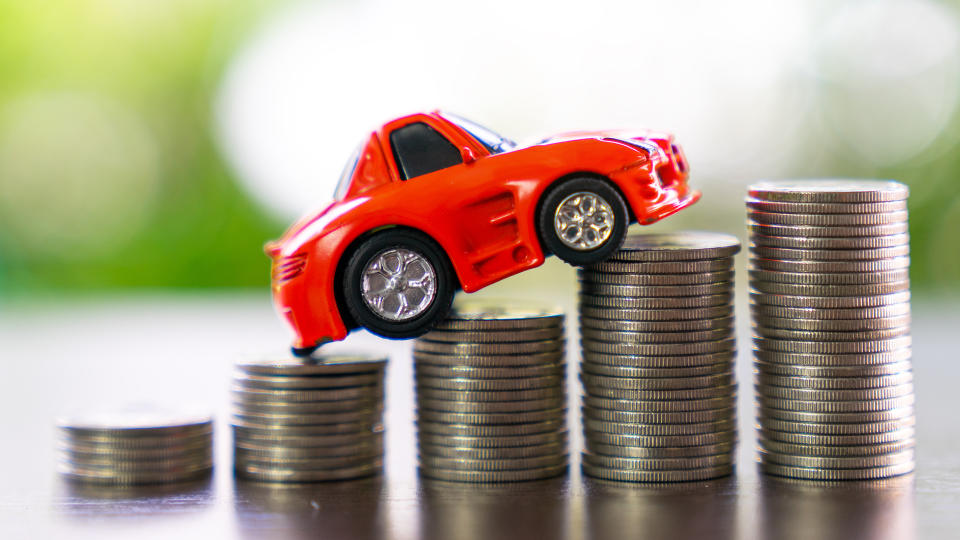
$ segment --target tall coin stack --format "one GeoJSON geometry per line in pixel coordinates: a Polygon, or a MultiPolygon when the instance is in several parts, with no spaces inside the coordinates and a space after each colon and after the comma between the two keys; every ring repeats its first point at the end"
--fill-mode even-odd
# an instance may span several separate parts
{"type": "Polygon", "coordinates": [[[763,471],[774,475],[817,480],[876,479],[907,473],[914,469],[914,409],[910,341],[909,242],[907,234],[906,186],[895,182],[865,181],[764,182],[750,187],[747,202],[751,243],[750,250],[751,309],[754,323],[755,384],[758,407],[760,464],[763,471]]]}
{"type": "Polygon", "coordinates": [[[733,258],[741,246],[735,237],[716,233],[686,232],[671,234],[631,235],[613,258],[581,270],[580,316],[582,353],[581,378],[585,392],[583,411],[585,443],[583,470],[589,476],[611,480],[645,482],[694,481],[729,475],[733,470],[736,433],[734,358],[733,258]]]}
{"type": "Polygon", "coordinates": [[[383,439],[382,418],[386,359],[345,355],[316,355],[307,359],[289,359],[239,364],[235,375],[233,393],[235,411],[233,420],[235,472],[238,477],[263,481],[286,482],[307,482],[341,480],[378,474],[382,471],[383,439]]]}
{"type": "Polygon", "coordinates": [[[456,303],[450,317],[416,342],[414,348],[420,474],[435,479],[470,482],[505,482],[540,479],[559,475],[566,471],[568,461],[566,421],[564,314],[558,309],[516,304],[469,300],[456,303]]]}
{"type": "Polygon", "coordinates": [[[208,476],[212,469],[212,440],[213,428],[210,416],[168,411],[152,408],[137,407],[122,410],[84,415],[62,419],[58,424],[59,434],[60,472],[70,479],[90,483],[118,485],[152,484],[182,482],[208,476]]]}

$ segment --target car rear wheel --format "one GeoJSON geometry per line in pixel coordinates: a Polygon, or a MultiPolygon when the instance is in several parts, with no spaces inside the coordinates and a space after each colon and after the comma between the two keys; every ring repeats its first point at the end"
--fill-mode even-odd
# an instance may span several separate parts
{"type": "Polygon", "coordinates": [[[373,333],[389,338],[410,338],[424,334],[449,313],[454,291],[455,277],[445,254],[431,239],[417,232],[404,229],[392,229],[377,234],[365,241],[350,257],[344,272],[343,289],[346,306],[355,321],[373,333]]]}
{"type": "Polygon", "coordinates": [[[544,248],[569,264],[580,266],[602,261],[608,258],[623,244],[628,224],[628,209],[623,197],[605,181],[596,178],[582,177],[564,181],[546,194],[540,207],[538,218],[538,230],[544,248]]]}

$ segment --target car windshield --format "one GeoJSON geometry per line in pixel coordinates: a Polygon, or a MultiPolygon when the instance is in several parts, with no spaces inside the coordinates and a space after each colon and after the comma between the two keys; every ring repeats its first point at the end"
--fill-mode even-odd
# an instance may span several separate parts
{"type": "Polygon", "coordinates": [[[503,137],[489,129],[459,116],[443,112],[442,116],[466,131],[482,144],[493,154],[504,152],[515,149],[517,144],[511,140],[503,137]]]}
{"type": "Polygon", "coordinates": [[[351,180],[358,163],[360,155],[364,147],[364,142],[361,142],[353,152],[341,174],[334,193],[334,199],[338,201],[343,200],[349,189],[351,180]]]}

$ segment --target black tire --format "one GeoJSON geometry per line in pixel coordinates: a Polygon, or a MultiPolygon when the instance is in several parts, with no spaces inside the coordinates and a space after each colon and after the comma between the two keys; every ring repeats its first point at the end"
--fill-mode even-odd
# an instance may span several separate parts
{"type": "Polygon", "coordinates": [[[629,220],[628,208],[623,198],[618,191],[605,181],[597,178],[585,177],[578,177],[563,181],[546,193],[539,207],[537,219],[538,231],[543,248],[548,252],[556,255],[562,260],[574,266],[582,266],[600,262],[608,258],[621,247],[625,239],[629,220]],[[554,225],[554,220],[558,207],[569,196],[580,192],[587,192],[603,200],[609,205],[613,215],[614,221],[611,233],[601,245],[588,250],[581,250],[568,246],[559,236],[554,225]]]}
{"type": "Polygon", "coordinates": [[[448,259],[440,247],[430,238],[418,232],[406,229],[396,228],[377,233],[362,243],[350,256],[345,268],[342,281],[343,298],[350,315],[357,324],[382,337],[397,339],[417,337],[427,332],[437,323],[448,315],[457,283],[456,278],[448,259]],[[423,311],[411,318],[402,320],[391,320],[380,315],[367,304],[363,296],[363,274],[368,265],[383,253],[394,248],[406,249],[420,256],[431,266],[435,276],[435,295],[423,311]]]}

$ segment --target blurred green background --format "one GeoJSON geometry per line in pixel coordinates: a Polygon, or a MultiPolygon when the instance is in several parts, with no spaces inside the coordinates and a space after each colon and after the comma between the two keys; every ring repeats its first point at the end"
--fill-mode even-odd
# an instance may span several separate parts
{"type": "MultiPolygon", "coordinates": [[[[216,96],[232,58],[256,30],[292,3],[279,1],[172,0],[160,1],[80,0],[42,3],[0,0],[0,289],[6,297],[48,293],[141,288],[266,287],[269,263],[261,251],[264,242],[279,235],[294,216],[271,211],[245,189],[217,143],[216,96]]],[[[893,147],[919,123],[939,125],[933,138],[907,157],[877,161],[874,153],[857,151],[856,131],[833,130],[825,151],[822,122],[798,123],[794,150],[780,157],[776,175],[791,177],[839,176],[898,179],[911,185],[910,213],[915,291],[959,287],[960,281],[960,117],[957,113],[957,3],[923,2],[940,24],[944,48],[929,69],[936,69],[937,107],[925,108],[911,71],[893,72],[879,83],[845,72],[842,85],[818,71],[807,78],[815,81],[804,115],[838,119],[838,126],[882,120],[877,126],[893,147]],[[909,103],[907,112],[881,108],[884,103],[909,103]],[[864,96],[895,96],[875,103],[864,96]]],[[[730,168],[721,171],[700,163],[695,144],[686,148],[695,173],[693,182],[706,193],[697,210],[671,218],[671,227],[718,228],[742,227],[742,187],[756,178],[757,169],[744,154],[744,177],[731,180],[730,168]]],[[[512,112],[533,110],[526,96],[513,102],[493,91],[479,94],[488,104],[475,109],[507,125],[495,125],[509,135],[512,112]]],[[[811,26],[831,14],[839,3],[811,2],[811,26]]],[[[854,62],[899,62],[867,51],[852,51],[854,62]]],[[[486,81],[493,89],[524,83],[516,72],[506,72],[503,80],[486,81]]],[[[699,89],[709,109],[712,90],[708,77],[699,89]]],[[[450,102],[471,106],[455,86],[450,102]]],[[[744,82],[740,101],[751,102],[750,85],[744,82]]],[[[590,66],[589,58],[570,61],[569,67],[590,66]]],[[[763,141],[765,133],[753,133],[740,139],[763,141]]],[[[349,83],[349,73],[333,73],[333,78],[349,83]]],[[[727,150],[732,156],[742,154],[744,146],[727,150]]],[[[464,87],[477,87],[477,81],[465,81],[464,87]]],[[[712,46],[707,35],[699,47],[712,46]]],[[[345,161],[347,152],[329,159],[345,161]]],[[[543,121],[545,128],[563,122],[543,121]]],[[[465,22],[454,13],[450,22],[465,22]]],[[[601,128],[606,124],[570,127],[601,128]]]]}

